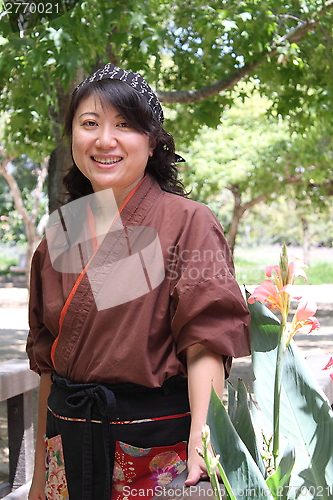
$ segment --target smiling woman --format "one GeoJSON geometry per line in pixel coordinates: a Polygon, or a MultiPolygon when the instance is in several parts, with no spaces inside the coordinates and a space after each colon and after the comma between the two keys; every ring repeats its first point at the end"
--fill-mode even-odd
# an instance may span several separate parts
{"type": "Polygon", "coordinates": [[[99,99],[91,95],[81,102],[74,116],[72,131],[72,150],[74,162],[85,177],[91,182],[94,192],[106,189],[112,188],[118,205],[120,207],[127,196],[143,177],[149,157],[153,155],[153,142],[148,135],[136,130],[121,116],[116,108],[111,103],[106,107],[102,105],[99,99]]]}
{"type": "Polygon", "coordinates": [[[154,497],[154,488],[164,485],[188,467],[187,485],[193,485],[206,474],[205,465],[195,450],[201,443],[201,427],[205,423],[212,382],[218,394],[222,395],[225,375],[229,374],[232,357],[249,354],[248,309],[234,277],[233,262],[221,227],[209,208],[187,198],[178,176],[173,138],[162,127],[163,113],[158,99],[141,76],[108,64],[81,83],[74,91],[64,130],[72,144],[73,165],[64,180],[68,193],[68,204],[52,214],[46,236],[34,254],[31,273],[30,326],[27,349],[32,369],[41,374],[38,435],[36,444],[35,469],[29,500],[111,500],[135,499],[137,491],[147,491],[146,500],[154,497]]]}
{"type": "MultiPolygon", "coordinates": [[[[117,79],[110,78],[106,79],[99,79],[100,73],[96,72],[97,77],[91,82],[79,85],[73,95],[65,125],[65,134],[73,143],[74,133],[77,118],[86,111],[94,113],[91,120],[85,115],[87,123],[86,128],[98,128],[97,118],[104,117],[104,125],[107,121],[107,115],[113,110],[115,119],[118,114],[119,123],[113,123],[119,129],[144,136],[141,140],[147,140],[149,147],[146,158],[145,172],[150,174],[156,179],[163,190],[184,195],[184,189],[182,184],[178,179],[178,171],[174,163],[184,160],[175,154],[173,137],[162,128],[163,118],[162,109],[155,95],[141,77],[135,81],[135,87],[117,79]],[[81,111],[77,109],[90,99],[91,108],[81,111]],[[145,92],[146,86],[150,90],[145,92]],[[141,87],[137,86],[139,80],[141,87]],[[99,113],[95,110],[98,106],[99,113]]],[[[78,166],[75,161],[73,166],[64,179],[64,183],[69,193],[69,201],[93,192],[91,183],[84,173],[79,172],[78,166]]],[[[99,160],[104,156],[100,154],[107,140],[107,154],[114,152],[115,139],[106,126],[103,131],[106,135],[101,137],[98,146],[99,160]]],[[[126,72],[130,75],[135,75],[134,73],[126,72]]]]}

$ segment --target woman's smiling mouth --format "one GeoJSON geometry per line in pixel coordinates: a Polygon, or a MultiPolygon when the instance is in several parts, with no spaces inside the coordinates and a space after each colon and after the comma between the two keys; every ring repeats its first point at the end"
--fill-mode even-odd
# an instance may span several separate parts
{"type": "Polygon", "coordinates": [[[95,161],[102,164],[108,165],[116,163],[122,160],[124,158],[120,157],[111,157],[107,158],[93,157],[94,156],[90,157],[95,161]]]}

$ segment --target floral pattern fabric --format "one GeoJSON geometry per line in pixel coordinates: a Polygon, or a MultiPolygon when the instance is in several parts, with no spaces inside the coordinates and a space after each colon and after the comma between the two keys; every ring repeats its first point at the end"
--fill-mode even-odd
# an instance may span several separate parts
{"type": "Polygon", "coordinates": [[[61,434],[49,439],[45,437],[46,449],[46,484],[45,493],[47,500],[69,500],[69,496],[68,491],[66,478],[63,452],[61,434]]]}
{"type": "Polygon", "coordinates": [[[120,442],[116,442],[115,458],[113,475],[112,494],[112,500],[133,500],[139,497],[149,500],[160,490],[167,486],[175,477],[185,470],[186,466],[187,444],[182,442],[172,446],[165,447],[139,448],[120,442]]]}

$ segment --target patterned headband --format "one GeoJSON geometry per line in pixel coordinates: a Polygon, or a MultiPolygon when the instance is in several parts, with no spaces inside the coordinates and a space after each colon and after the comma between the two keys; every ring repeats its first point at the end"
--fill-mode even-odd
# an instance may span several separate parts
{"type": "Polygon", "coordinates": [[[144,97],[153,111],[160,123],[163,123],[164,119],[162,107],[156,95],[140,74],[122,69],[116,66],[111,63],[107,63],[106,65],[99,69],[80,83],[74,90],[73,95],[82,87],[87,84],[105,79],[113,79],[125,82],[133,88],[144,97]]]}

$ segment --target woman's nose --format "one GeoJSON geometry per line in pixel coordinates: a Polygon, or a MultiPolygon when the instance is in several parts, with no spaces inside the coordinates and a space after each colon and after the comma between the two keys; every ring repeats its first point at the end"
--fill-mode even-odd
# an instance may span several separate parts
{"type": "Polygon", "coordinates": [[[112,128],[110,127],[100,127],[98,136],[96,142],[97,147],[101,148],[102,149],[111,149],[116,147],[117,145],[117,141],[116,136],[112,128]]]}

